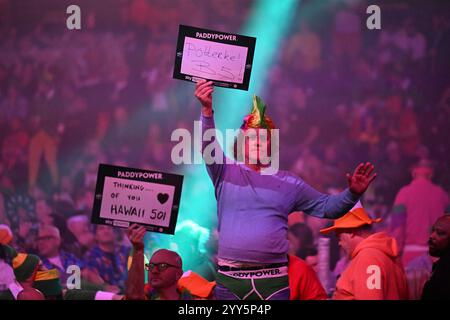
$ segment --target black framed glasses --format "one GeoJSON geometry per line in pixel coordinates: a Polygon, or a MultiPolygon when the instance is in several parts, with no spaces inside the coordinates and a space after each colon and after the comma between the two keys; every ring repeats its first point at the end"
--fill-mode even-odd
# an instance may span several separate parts
{"type": "Polygon", "coordinates": [[[149,264],[145,264],[145,269],[148,271],[153,271],[154,268],[157,267],[159,271],[163,271],[169,268],[170,267],[179,268],[178,266],[167,263],[147,263],[149,264]]]}

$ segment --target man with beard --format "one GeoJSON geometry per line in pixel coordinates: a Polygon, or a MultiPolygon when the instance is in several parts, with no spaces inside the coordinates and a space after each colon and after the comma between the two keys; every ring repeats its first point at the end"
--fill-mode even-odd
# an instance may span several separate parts
{"type": "Polygon", "coordinates": [[[431,278],[425,283],[422,295],[422,300],[450,299],[450,215],[446,215],[437,219],[432,228],[430,237],[428,241],[429,247],[429,254],[433,257],[439,257],[438,261],[434,263],[431,278]]]}

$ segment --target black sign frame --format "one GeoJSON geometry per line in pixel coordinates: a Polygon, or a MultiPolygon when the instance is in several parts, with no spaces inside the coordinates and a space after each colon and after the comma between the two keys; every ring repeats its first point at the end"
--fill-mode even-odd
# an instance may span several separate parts
{"type": "Polygon", "coordinates": [[[109,219],[100,216],[101,207],[104,188],[105,178],[110,177],[123,179],[133,181],[149,182],[153,183],[173,186],[175,187],[170,219],[169,226],[167,227],[156,225],[140,223],[136,222],[136,224],[144,226],[148,231],[169,234],[174,234],[178,216],[180,204],[183,180],[184,176],[176,174],[126,167],[117,166],[106,164],[99,164],[93,207],[91,218],[91,223],[96,224],[106,225],[114,227],[126,228],[134,222],[118,219],[109,219]],[[147,174],[162,174],[162,179],[131,177],[119,177],[119,172],[129,172],[147,174]]]}
{"type": "Polygon", "coordinates": [[[197,82],[200,78],[212,81],[215,86],[243,90],[248,90],[253,62],[256,43],[256,38],[237,34],[234,34],[183,25],[179,25],[179,29],[173,74],[173,78],[193,82],[197,82]],[[181,73],[181,67],[183,56],[183,52],[185,37],[190,37],[208,41],[244,47],[247,47],[247,54],[243,79],[243,83],[220,81],[213,79],[209,79],[205,74],[205,77],[200,77],[196,75],[192,75],[181,73]],[[207,39],[197,36],[198,33],[215,35],[226,39],[207,39]]]}

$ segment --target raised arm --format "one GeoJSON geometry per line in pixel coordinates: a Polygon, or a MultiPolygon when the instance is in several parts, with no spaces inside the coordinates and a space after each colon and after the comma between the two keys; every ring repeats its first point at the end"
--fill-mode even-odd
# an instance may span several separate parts
{"type": "Polygon", "coordinates": [[[143,241],[146,231],[145,227],[140,227],[134,224],[129,227],[127,234],[133,246],[133,252],[132,261],[130,269],[128,273],[128,277],[126,282],[125,295],[127,300],[145,300],[144,283],[145,279],[144,270],[144,246],[143,241]]]}
{"type": "Polygon", "coordinates": [[[215,137],[216,132],[215,129],[215,125],[213,116],[212,99],[212,94],[214,90],[212,81],[201,80],[196,84],[195,95],[200,102],[201,106],[202,143],[202,155],[207,167],[207,170],[215,186],[223,173],[224,167],[226,160],[221,147],[215,137]]]}
{"type": "Polygon", "coordinates": [[[336,219],[342,216],[352,209],[362,195],[367,189],[370,184],[376,177],[376,173],[373,173],[375,167],[370,163],[360,164],[355,170],[353,174],[347,174],[347,178],[349,187],[337,195],[329,195],[321,193],[313,188],[303,181],[300,181],[297,187],[296,201],[294,207],[294,211],[303,211],[308,214],[319,217],[324,218],[336,219]]]}

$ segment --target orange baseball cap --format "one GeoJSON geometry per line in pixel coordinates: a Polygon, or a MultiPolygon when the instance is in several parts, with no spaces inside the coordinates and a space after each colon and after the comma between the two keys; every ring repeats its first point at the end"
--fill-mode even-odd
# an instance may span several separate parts
{"type": "Polygon", "coordinates": [[[365,225],[369,225],[380,222],[383,219],[379,218],[375,219],[371,219],[359,201],[350,211],[343,216],[335,220],[333,226],[326,228],[320,230],[320,233],[325,234],[340,229],[349,229],[358,228],[365,225]]]}

